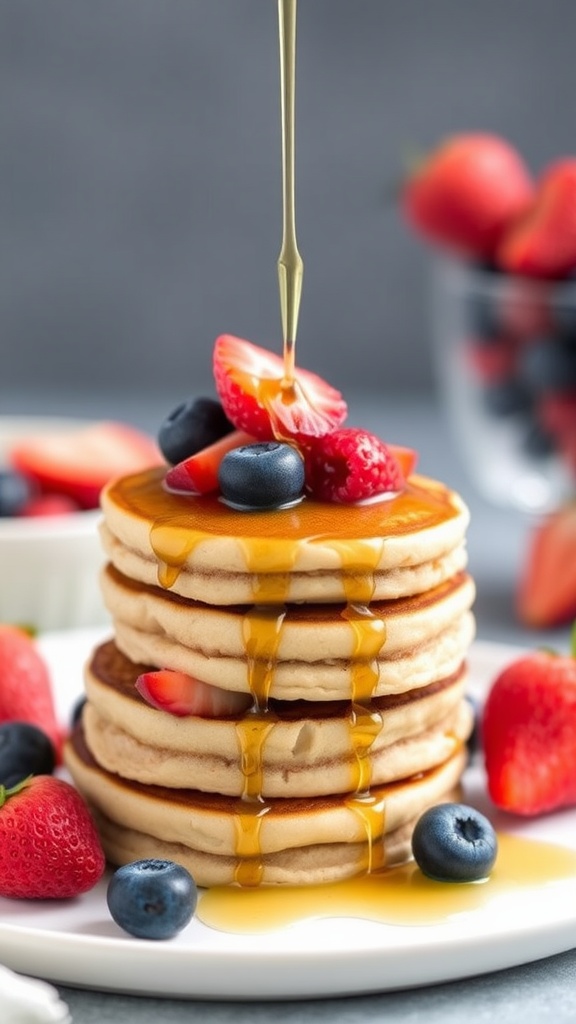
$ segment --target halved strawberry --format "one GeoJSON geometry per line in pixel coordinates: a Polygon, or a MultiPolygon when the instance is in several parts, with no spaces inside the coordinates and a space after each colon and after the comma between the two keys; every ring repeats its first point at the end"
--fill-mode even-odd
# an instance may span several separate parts
{"type": "Polygon", "coordinates": [[[340,393],[316,374],[296,367],[292,385],[284,385],[284,364],[282,358],[245,340],[229,335],[222,335],[215,342],[213,366],[217,391],[227,416],[237,429],[246,431],[261,440],[279,439],[304,443],[309,439],[324,436],[343,424],[347,414],[347,405],[340,393]]]}
{"type": "Polygon", "coordinates": [[[576,616],[576,501],[571,501],[545,517],[535,528],[530,538],[525,565],[518,584],[516,600],[518,614],[521,621],[528,626],[545,628],[571,622],[576,616]]]}
{"type": "Polygon", "coordinates": [[[97,507],[101,489],[113,477],[143,469],[163,462],[159,449],[151,437],[135,428],[119,422],[103,421],[77,430],[30,436],[13,443],[9,453],[9,459],[14,468],[36,481],[44,492],[69,495],[84,508],[97,507]]]}
{"type": "Polygon", "coordinates": [[[213,718],[240,715],[252,705],[252,700],[249,694],[230,691],[208,684],[182,672],[163,669],[142,673],[136,681],[136,688],[145,701],[155,708],[179,717],[183,717],[192,715],[204,718],[213,718]]]}
{"type": "Polygon", "coordinates": [[[234,448],[254,443],[255,438],[251,435],[241,431],[233,431],[217,441],[172,467],[166,472],[165,483],[169,490],[177,492],[206,494],[218,489],[218,472],[220,464],[225,455],[234,448]]]}

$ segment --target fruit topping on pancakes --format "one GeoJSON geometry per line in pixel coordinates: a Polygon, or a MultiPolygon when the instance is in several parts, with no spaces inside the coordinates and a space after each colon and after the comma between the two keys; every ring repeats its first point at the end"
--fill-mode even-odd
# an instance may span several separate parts
{"type": "Polygon", "coordinates": [[[401,491],[416,462],[416,453],[410,449],[387,444],[366,430],[342,426],[348,411],[341,394],[316,375],[296,368],[293,381],[284,380],[283,361],[276,355],[243,340],[225,334],[216,340],[214,352],[214,376],[222,406],[206,398],[181,404],[163,423],[159,437],[160,448],[170,455],[186,452],[180,461],[168,467],[164,484],[174,492],[204,494],[219,491],[234,508],[245,509],[284,507],[299,500],[304,492],[315,500],[336,503],[353,503],[401,491]],[[198,437],[209,437],[209,444],[198,449],[198,437]],[[225,428],[230,422],[236,429],[225,428]]]}

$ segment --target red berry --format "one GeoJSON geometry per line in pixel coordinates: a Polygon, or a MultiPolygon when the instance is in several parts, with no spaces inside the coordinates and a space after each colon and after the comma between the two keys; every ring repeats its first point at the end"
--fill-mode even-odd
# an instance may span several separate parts
{"type": "Polygon", "coordinates": [[[44,494],[33,497],[24,505],[20,511],[19,515],[26,518],[33,517],[47,517],[64,515],[68,515],[80,511],[80,507],[72,498],[62,494],[57,494],[44,494]]]}
{"type": "Polygon", "coordinates": [[[223,458],[232,449],[253,443],[254,437],[242,431],[233,431],[217,441],[168,469],[165,478],[165,483],[169,490],[176,492],[205,494],[218,490],[218,471],[223,458]]]}
{"type": "Polygon", "coordinates": [[[212,718],[239,715],[250,707],[252,702],[249,694],[230,691],[206,683],[182,672],[164,669],[142,673],[136,681],[136,688],[147,703],[156,708],[177,716],[186,716],[193,715],[204,718],[212,718]]]}
{"type": "Polygon", "coordinates": [[[223,335],[216,339],[213,364],[216,387],[227,417],[238,430],[245,431],[260,440],[289,440],[304,443],[311,438],[321,437],[340,426],[347,415],[347,406],[340,393],[314,373],[296,367],[292,386],[284,386],[284,363],[280,357],[247,341],[228,335],[223,335]]]}
{"type": "Polygon", "coordinates": [[[403,489],[405,480],[399,463],[388,446],[376,436],[367,431],[354,428],[342,428],[312,443],[305,452],[306,476],[306,487],[309,494],[318,500],[330,502],[351,503],[389,492],[396,492],[403,489]]]}
{"type": "Polygon", "coordinates": [[[565,391],[546,392],[539,398],[537,406],[538,417],[543,426],[553,435],[559,437],[572,434],[576,431],[576,389],[565,391]]]}
{"type": "Polygon", "coordinates": [[[475,375],[481,380],[487,382],[501,381],[509,378],[515,369],[517,356],[516,347],[509,339],[496,337],[490,340],[484,339],[478,342],[470,340],[466,352],[469,363],[475,375]]]}
{"type": "Polygon", "coordinates": [[[532,277],[559,278],[567,276],[576,266],[576,159],[565,159],[557,162],[546,171],[538,184],[533,201],[527,211],[513,222],[505,234],[498,249],[497,257],[499,265],[508,272],[532,277]]]}
{"type": "Polygon", "coordinates": [[[101,489],[111,478],[159,464],[163,461],[155,442],[147,435],[125,424],[110,422],[102,422],[78,430],[24,438],[12,446],[8,456],[14,467],[39,484],[43,491],[68,495],[84,508],[97,508],[101,489]]]}
{"type": "Polygon", "coordinates": [[[496,679],[489,693],[483,714],[482,733],[489,792],[494,804],[503,809],[520,815],[534,815],[576,803],[576,775],[573,768],[576,757],[576,658],[557,656],[547,651],[530,654],[511,663],[496,679]]]}
{"type": "Polygon", "coordinates": [[[549,514],[534,527],[530,537],[524,565],[517,585],[516,604],[518,615],[523,624],[531,627],[546,628],[571,622],[576,616],[576,502],[572,501],[549,514]]]}
{"type": "Polygon", "coordinates": [[[91,889],[99,880],[105,870],[105,858],[96,828],[84,800],[72,785],[56,777],[38,775],[8,790],[0,786],[0,897],[35,899],[57,899],[74,897],[91,889]]]}
{"type": "Polygon", "coordinates": [[[427,157],[405,183],[402,201],[405,214],[416,230],[429,240],[465,255],[482,258],[491,257],[505,229],[525,209],[532,198],[533,186],[524,164],[516,150],[502,138],[488,134],[464,134],[449,138],[427,157]]]}
{"type": "Polygon", "coordinates": [[[46,733],[53,742],[55,750],[59,753],[62,738],[60,726],[57,721],[50,675],[48,667],[33,638],[23,630],[6,624],[0,624],[0,722],[21,721],[36,725],[46,733]]]}

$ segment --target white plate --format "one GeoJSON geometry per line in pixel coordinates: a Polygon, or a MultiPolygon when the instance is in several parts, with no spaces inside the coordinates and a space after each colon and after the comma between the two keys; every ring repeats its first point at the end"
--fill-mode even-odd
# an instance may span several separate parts
{"type": "MultiPolygon", "coordinates": [[[[111,920],[105,904],[105,880],[92,892],[77,900],[45,903],[0,900],[0,961],[13,969],[64,984],[122,992],[180,998],[249,1000],[290,999],[359,994],[425,985],[493,971],[551,955],[576,946],[576,878],[533,890],[497,896],[479,909],[430,925],[390,926],[367,920],[343,919],[308,920],[263,934],[230,934],[212,930],[195,919],[176,939],[166,942],[138,941],[122,933],[111,920]]],[[[60,710],[64,715],[81,690],[81,669],[88,650],[101,633],[82,631],[45,637],[43,647],[52,666],[60,710]]],[[[515,648],[478,642],[474,645],[471,661],[473,688],[480,695],[496,671],[520,652],[515,648]]],[[[525,836],[576,847],[576,810],[514,827],[525,836]]],[[[511,830],[511,821],[496,817],[484,797],[482,771],[474,769],[466,786],[466,799],[487,811],[498,826],[511,830]]]]}

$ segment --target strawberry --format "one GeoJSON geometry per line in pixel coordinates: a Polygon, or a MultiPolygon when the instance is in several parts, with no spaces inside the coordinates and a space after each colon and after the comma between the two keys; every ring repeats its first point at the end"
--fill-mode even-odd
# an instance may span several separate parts
{"type": "Polygon", "coordinates": [[[284,385],[284,362],[279,356],[242,339],[223,334],[215,342],[213,365],[216,387],[226,415],[238,430],[246,431],[260,440],[278,440],[304,442],[311,438],[321,437],[340,426],[346,418],[347,406],[340,393],[313,372],[295,368],[293,385],[284,385]]]}
{"type": "Polygon", "coordinates": [[[546,392],[539,398],[537,406],[538,417],[543,426],[554,435],[560,437],[570,434],[576,430],[576,389],[573,388],[567,391],[558,391],[546,392]]]}
{"type": "Polygon", "coordinates": [[[576,803],[576,774],[573,769],[576,756],[576,656],[560,656],[550,652],[534,652],[512,662],[495,680],[489,692],[483,713],[482,732],[489,794],[496,805],[504,810],[523,815],[535,815],[576,803]]]}
{"type": "Polygon", "coordinates": [[[136,688],[147,703],[160,710],[179,717],[192,715],[204,718],[214,718],[238,715],[247,710],[253,703],[249,694],[225,690],[206,683],[182,672],[162,669],[141,674],[136,681],[136,688]]]}
{"type": "Polygon", "coordinates": [[[86,804],[76,789],[66,781],[47,775],[39,775],[25,780],[8,790],[0,785],[0,897],[38,899],[58,899],[74,897],[91,889],[99,880],[105,870],[105,858],[96,828],[86,804]]]}
{"type": "Polygon", "coordinates": [[[486,382],[494,382],[509,379],[515,368],[517,355],[515,345],[508,339],[495,337],[489,340],[483,338],[481,342],[470,341],[466,350],[466,356],[475,376],[486,382]]]}
{"type": "Polygon", "coordinates": [[[113,477],[159,464],[163,461],[155,442],[147,435],[125,424],[113,422],[101,422],[75,431],[26,437],[13,444],[9,453],[10,461],[15,468],[39,484],[43,491],[68,495],[84,508],[97,508],[101,488],[113,477]]]}
{"type": "Polygon", "coordinates": [[[53,494],[41,494],[33,497],[23,505],[19,512],[19,516],[24,517],[47,517],[65,515],[80,511],[80,507],[71,497],[61,494],[51,493],[53,494]]]}
{"type": "Polygon", "coordinates": [[[517,586],[516,605],[519,618],[526,626],[546,628],[569,622],[576,616],[576,501],[570,501],[549,514],[535,527],[529,540],[526,562],[517,586]]]}
{"type": "Polygon", "coordinates": [[[548,278],[563,278],[576,268],[576,158],[567,158],[558,161],[548,168],[538,183],[533,200],[527,210],[509,225],[498,247],[497,259],[501,268],[511,273],[533,277],[548,278]]]}
{"type": "Polygon", "coordinates": [[[376,436],[367,431],[354,428],[342,428],[311,444],[305,452],[306,487],[310,495],[320,501],[347,503],[355,502],[388,492],[400,491],[404,486],[405,480],[400,464],[389,447],[376,436]]]}
{"type": "Polygon", "coordinates": [[[457,135],[439,145],[407,180],[403,188],[402,205],[406,217],[425,238],[464,255],[479,258],[492,257],[506,227],[524,211],[532,199],[533,185],[524,163],[514,148],[499,136],[478,133],[457,135]]]}
{"type": "Polygon", "coordinates": [[[37,725],[49,737],[54,745],[56,753],[59,754],[62,736],[60,727],[57,721],[50,676],[48,667],[38,648],[34,639],[21,628],[5,624],[0,624],[0,722],[21,721],[37,725]]]}
{"type": "Polygon", "coordinates": [[[255,437],[241,431],[233,431],[212,444],[171,467],[166,471],[165,482],[168,489],[175,492],[206,494],[218,489],[218,472],[221,461],[228,452],[235,448],[254,443],[255,437]]]}

